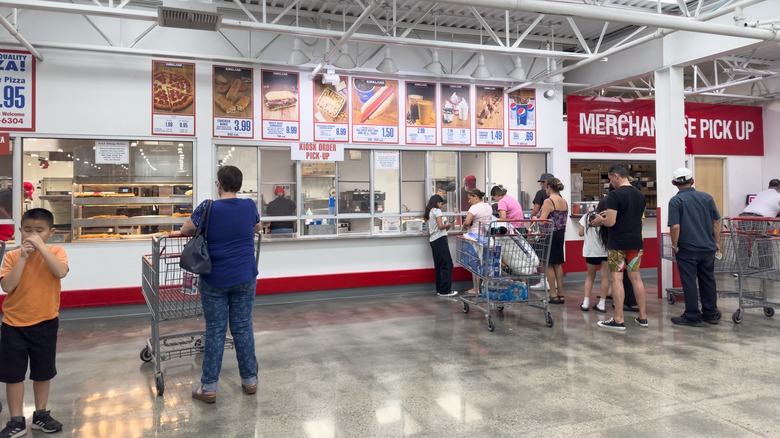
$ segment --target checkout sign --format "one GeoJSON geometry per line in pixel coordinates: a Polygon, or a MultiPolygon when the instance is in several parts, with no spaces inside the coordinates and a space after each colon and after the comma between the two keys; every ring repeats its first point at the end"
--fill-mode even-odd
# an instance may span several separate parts
{"type": "Polygon", "coordinates": [[[291,145],[291,160],[312,161],[344,161],[344,148],[343,144],[321,142],[303,142],[291,145]]]}

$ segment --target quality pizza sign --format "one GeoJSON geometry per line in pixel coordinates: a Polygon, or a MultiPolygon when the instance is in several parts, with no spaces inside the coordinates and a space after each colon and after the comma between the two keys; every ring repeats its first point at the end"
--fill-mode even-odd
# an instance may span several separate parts
{"type": "Polygon", "coordinates": [[[7,50],[0,50],[0,83],[2,87],[2,94],[0,94],[0,131],[35,131],[35,59],[30,52],[7,50]]]}
{"type": "Polygon", "coordinates": [[[153,61],[152,74],[152,135],[195,136],[195,90],[194,86],[195,72],[195,65],[191,63],[186,63],[166,61],[153,61]]]}

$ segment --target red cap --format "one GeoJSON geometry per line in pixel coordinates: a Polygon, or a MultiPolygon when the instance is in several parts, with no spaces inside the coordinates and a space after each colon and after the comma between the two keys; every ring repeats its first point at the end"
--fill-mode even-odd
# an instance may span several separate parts
{"type": "Polygon", "coordinates": [[[472,188],[476,187],[476,177],[473,175],[469,174],[464,178],[464,182],[466,186],[472,188]]]}
{"type": "Polygon", "coordinates": [[[274,191],[274,195],[277,196],[281,196],[285,195],[285,191],[283,187],[279,186],[277,186],[274,191]]]}

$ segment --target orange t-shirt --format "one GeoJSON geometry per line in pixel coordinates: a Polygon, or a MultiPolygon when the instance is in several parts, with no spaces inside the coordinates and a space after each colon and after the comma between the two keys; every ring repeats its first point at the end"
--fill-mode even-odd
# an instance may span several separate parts
{"type": "MultiPolygon", "coordinates": [[[[36,251],[28,256],[21,278],[15,290],[7,295],[2,307],[4,313],[3,322],[11,326],[24,327],[53,319],[58,316],[60,303],[61,279],[54,276],[40,253],[36,251]]],[[[16,249],[5,254],[0,272],[0,278],[4,278],[21,257],[21,249],[16,249]]],[[[64,264],[68,264],[67,254],[62,246],[47,245],[54,255],[64,264]]]]}

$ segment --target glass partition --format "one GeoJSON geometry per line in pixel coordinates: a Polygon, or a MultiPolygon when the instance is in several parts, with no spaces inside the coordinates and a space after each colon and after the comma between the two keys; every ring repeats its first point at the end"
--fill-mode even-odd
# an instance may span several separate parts
{"type": "Polygon", "coordinates": [[[291,161],[289,151],[263,149],[259,151],[260,157],[260,195],[261,215],[265,230],[276,237],[292,237],[297,231],[297,200],[296,169],[295,162],[291,161]]]}

